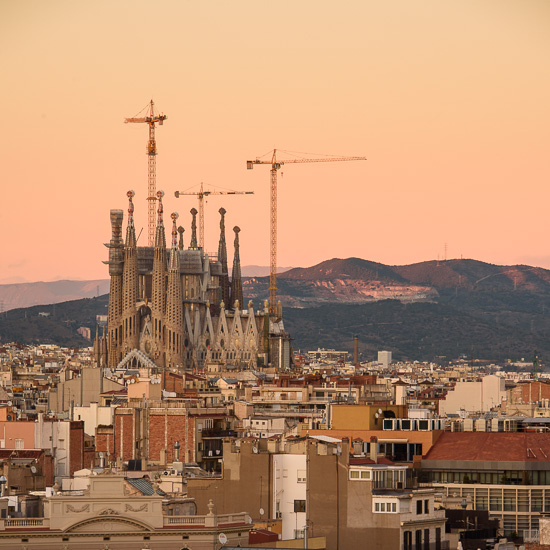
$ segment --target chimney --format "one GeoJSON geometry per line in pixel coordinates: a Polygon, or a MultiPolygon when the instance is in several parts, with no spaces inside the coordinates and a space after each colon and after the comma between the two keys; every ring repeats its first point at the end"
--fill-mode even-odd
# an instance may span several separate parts
{"type": "Polygon", "coordinates": [[[356,367],[359,363],[359,358],[358,341],[358,337],[356,334],[354,337],[354,364],[356,367]]]}
{"type": "Polygon", "coordinates": [[[376,436],[371,436],[370,441],[370,451],[369,455],[371,460],[375,463],[377,463],[378,457],[378,441],[376,436]]]}

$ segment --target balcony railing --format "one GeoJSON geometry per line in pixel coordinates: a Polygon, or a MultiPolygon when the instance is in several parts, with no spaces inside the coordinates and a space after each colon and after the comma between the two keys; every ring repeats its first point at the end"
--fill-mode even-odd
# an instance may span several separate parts
{"type": "Polygon", "coordinates": [[[244,524],[248,523],[248,514],[244,513],[214,515],[210,516],[206,515],[200,516],[168,516],[164,517],[164,526],[174,527],[178,525],[183,526],[187,526],[214,527],[233,524],[244,524]]]}
{"type": "Polygon", "coordinates": [[[219,437],[217,438],[226,437],[236,437],[238,433],[234,430],[219,429],[213,428],[215,429],[203,429],[201,433],[203,438],[208,437],[219,437]]]}
{"type": "MultiPolygon", "coordinates": [[[[177,526],[186,527],[216,527],[234,524],[248,524],[248,515],[244,512],[240,513],[234,514],[191,516],[164,516],[163,521],[164,526],[173,528],[177,526]]],[[[0,519],[0,531],[8,529],[42,529],[50,527],[50,518],[10,518],[8,519],[0,519]]]]}
{"type": "Polygon", "coordinates": [[[49,518],[14,518],[12,519],[8,519],[0,520],[0,530],[4,529],[15,528],[19,529],[26,527],[37,527],[41,528],[45,527],[49,527],[49,518]]]}

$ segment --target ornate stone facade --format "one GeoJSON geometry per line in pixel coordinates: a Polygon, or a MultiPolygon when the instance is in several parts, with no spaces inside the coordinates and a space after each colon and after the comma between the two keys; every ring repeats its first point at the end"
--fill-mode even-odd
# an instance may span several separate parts
{"type": "MultiPolygon", "coordinates": [[[[158,191],[158,215],[154,247],[138,247],[133,220],[134,205],[133,201],[134,193],[130,191],[126,240],[122,241],[123,211],[111,210],[112,239],[106,245],[109,250],[109,270],[111,281],[108,315],[108,331],[101,337],[96,334],[95,356],[98,366],[116,367],[131,351],[137,349],[142,352],[140,366],[186,370],[201,368],[208,362],[228,363],[241,367],[256,367],[259,358],[265,366],[270,362],[269,349],[277,350],[281,334],[282,320],[270,319],[266,303],[260,310],[255,310],[251,301],[244,309],[239,249],[239,228],[235,227],[235,249],[232,280],[229,282],[225,233],[225,209],[220,209],[220,237],[217,258],[211,258],[197,245],[196,226],[196,209],[192,210],[192,233],[189,247],[185,249],[183,242],[183,228],[176,228],[177,214],[172,214],[171,244],[167,250],[163,219],[162,192],[158,191]],[[270,334],[275,341],[270,345],[270,334]]],[[[276,353],[273,360],[278,363],[280,354],[276,353]]]]}

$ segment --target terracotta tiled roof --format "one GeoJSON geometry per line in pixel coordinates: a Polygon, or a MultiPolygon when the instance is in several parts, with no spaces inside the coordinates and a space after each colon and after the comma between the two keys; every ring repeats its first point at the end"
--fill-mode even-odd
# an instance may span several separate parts
{"type": "Polygon", "coordinates": [[[470,432],[443,432],[424,458],[426,460],[473,461],[485,461],[542,462],[548,462],[550,455],[550,433],[538,433],[534,432],[516,433],[470,432]]]}

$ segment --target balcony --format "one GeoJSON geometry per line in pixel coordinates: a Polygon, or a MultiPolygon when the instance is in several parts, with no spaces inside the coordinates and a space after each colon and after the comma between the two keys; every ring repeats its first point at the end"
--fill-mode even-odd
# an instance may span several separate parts
{"type": "Polygon", "coordinates": [[[214,428],[212,429],[203,429],[201,433],[203,438],[214,438],[233,437],[237,437],[238,433],[234,430],[231,430],[214,428]]]}
{"type": "MultiPolygon", "coordinates": [[[[238,525],[247,525],[249,517],[247,513],[243,513],[214,515],[190,516],[163,516],[163,528],[191,528],[220,527],[238,525]]],[[[14,518],[12,519],[0,519],[0,531],[4,531],[12,529],[17,530],[42,530],[50,528],[50,518],[14,518]]]]}
{"type": "Polygon", "coordinates": [[[206,515],[200,516],[164,516],[164,527],[169,527],[174,528],[179,526],[182,527],[218,527],[239,524],[248,524],[248,514],[244,512],[240,513],[234,514],[213,515],[211,516],[206,515]]]}

